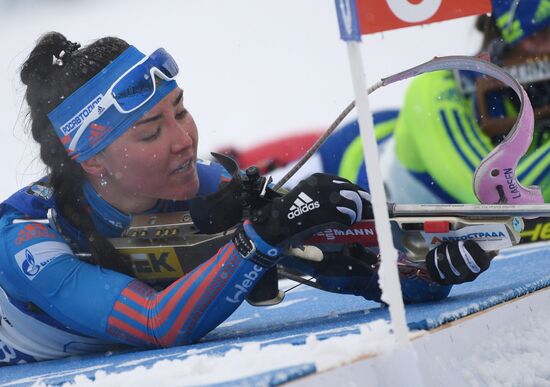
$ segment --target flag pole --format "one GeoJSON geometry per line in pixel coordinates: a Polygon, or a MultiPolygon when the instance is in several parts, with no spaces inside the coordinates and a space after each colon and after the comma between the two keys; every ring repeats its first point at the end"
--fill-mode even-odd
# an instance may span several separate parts
{"type": "Polygon", "coordinates": [[[382,300],[389,305],[389,309],[392,327],[396,338],[397,346],[402,347],[408,344],[408,331],[397,266],[397,251],[394,247],[384,186],[379,162],[378,151],[371,111],[368,99],[367,84],[362,60],[360,42],[349,41],[346,42],[354,91],[365,163],[373,208],[375,224],[381,258],[379,270],[379,281],[382,292],[382,300]]]}
{"type": "Polygon", "coordinates": [[[402,385],[405,378],[408,386],[419,387],[425,385],[419,366],[416,352],[409,340],[408,330],[397,265],[397,251],[394,247],[386,197],[379,161],[377,145],[372,116],[368,99],[367,85],[361,53],[361,43],[356,41],[346,41],[361,136],[362,140],[365,165],[371,196],[376,231],[381,258],[378,272],[383,301],[389,305],[390,321],[395,339],[396,346],[393,352],[393,359],[398,358],[401,368],[398,374],[393,373],[381,364],[376,374],[382,384],[390,386],[402,385]]]}

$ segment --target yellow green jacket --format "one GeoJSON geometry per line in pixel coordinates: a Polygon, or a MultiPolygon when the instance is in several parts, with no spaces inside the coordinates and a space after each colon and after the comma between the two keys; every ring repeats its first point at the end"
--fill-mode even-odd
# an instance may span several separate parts
{"type": "MultiPolygon", "coordinates": [[[[377,123],[375,127],[378,139],[387,139],[381,149],[381,163],[390,199],[399,202],[409,202],[474,203],[478,202],[473,191],[472,180],[474,171],[481,161],[494,147],[489,137],[484,134],[477,123],[475,110],[471,99],[464,97],[459,90],[455,79],[451,71],[438,71],[419,76],[413,80],[407,90],[403,105],[396,119],[377,123]],[[423,191],[430,193],[423,195],[423,191]]],[[[550,142],[547,134],[535,131],[533,143],[527,155],[521,159],[517,169],[517,175],[523,185],[540,185],[546,201],[550,202],[550,142]]],[[[358,171],[362,170],[363,157],[360,139],[357,138],[344,150],[338,173],[361,184],[358,171]]]]}

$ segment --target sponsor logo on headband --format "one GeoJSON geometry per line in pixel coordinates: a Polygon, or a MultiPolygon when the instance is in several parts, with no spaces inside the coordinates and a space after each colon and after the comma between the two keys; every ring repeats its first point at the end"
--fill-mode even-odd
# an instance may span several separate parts
{"type": "Polygon", "coordinates": [[[66,135],[71,134],[74,130],[78,129],[84,119],[89,116],[94,109],[99,103],[103,97],[102,95],[98,95],[86,106],[65,123],[60,128],[63,134],[66,135]]]}

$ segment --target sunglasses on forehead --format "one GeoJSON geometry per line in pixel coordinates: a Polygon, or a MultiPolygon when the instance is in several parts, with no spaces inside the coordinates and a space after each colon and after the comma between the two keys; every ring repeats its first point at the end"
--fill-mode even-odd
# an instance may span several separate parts
{"type": "Polygon", "coordinates": [[[69,150],[75,150],[79,140],[89,125],[98,118],[109,108],[113,106],[121,113],[126,114],[130,113],[138,109],[148,102],[155,94],[157,86],[158,80],[168,81],[173,80],[180,70],[173,58],[164,48],[160,48],[142,59],[126,71],[118,78],[114,81],[107,91],[102,95],[98,99],[93,109],[83,121],[73,137],[69,145],[69,150]]]}

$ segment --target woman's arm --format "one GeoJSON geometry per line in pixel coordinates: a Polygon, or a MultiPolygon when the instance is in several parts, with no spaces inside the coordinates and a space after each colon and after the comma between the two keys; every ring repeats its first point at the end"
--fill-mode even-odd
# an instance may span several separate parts
{"type": "MultiPolygon", "coordinates": [[[[168,346],[186,344],[199,339],[227,318],[242,302],[247,293],[263,275],[266,268],[258,264],[253,257],[245,260],[237,250],[233,241],[228,243],[213,257],[160,293],[131,277],[84,262],[75,257],[61,237],[50,228],[37,223],[24,223],[9,226],[4,229],[5,252],[1,264],[4,269],[0,275],[0,285],[13,297],[20,301],[32,303],[65,326],[82,334],[117,342],[139,346],[168,346]],[[29,235],[28,228],[40,230],[29,235]]],[[[252,237],[258,250],[271,247],[261,240],[250,226],[246,225],[246,232],[252,237]]]]}
{"type": "Polygon", "coordinates": [[[159,346],[163,347],[190,343],[199,339],[229,317],[263,275],[266,268],[242,257],[236,249],[234,242],[229,242],[213,257],[161,292],[156,292],[146,285],[136,280],[130,282],[119,295],[107,320],[107,331],[109,335],[129,344],[159,346]]]}

